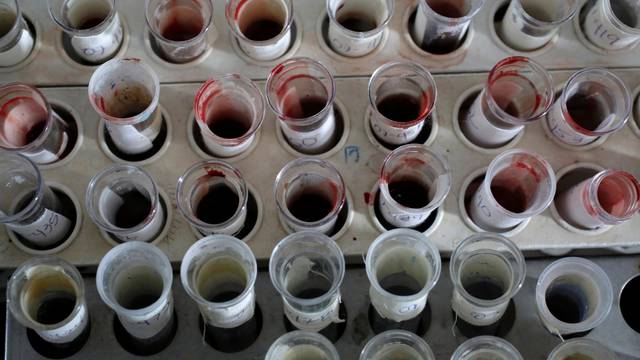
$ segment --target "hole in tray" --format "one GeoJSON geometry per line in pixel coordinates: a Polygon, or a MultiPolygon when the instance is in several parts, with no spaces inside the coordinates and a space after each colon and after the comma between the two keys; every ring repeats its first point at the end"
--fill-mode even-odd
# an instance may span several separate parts
{"type": "Polygon", "coordinates": [[[216,350],[226,353],[236,353],[245,350],[255,343],[261,332],[263,324],[263,317],[261,309],[257,301],[255,304],[254,316],[249,320],[240,326],[233,328],[221,328],[206,324],[200,314],[198,322],[201,333],[204,332],[204,337],[207,343],[216,350]]]}
{"type": "Polygon", "coordinates": [[[113,330],[117,341],[127,352],[139,356],[148,356],[160,353],[170,345],[178,330],[178,323],[177,314],[175,308],[170,321],[157,335],[147,339],[139,339],[129,334],[123,326],[116,315],[114,315],[113,324],[113,330]]]}

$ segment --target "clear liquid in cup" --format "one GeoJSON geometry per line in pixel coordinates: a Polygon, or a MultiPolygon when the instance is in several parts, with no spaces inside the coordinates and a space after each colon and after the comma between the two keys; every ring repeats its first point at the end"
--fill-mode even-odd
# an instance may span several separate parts
{"type": "Polygon", "coordinates": [[[198,272],[196,276],[196,283],[198,294],[208,301],[218,303],[229,301],[235,299],[245,290],[248,276],[245,270],[237,260],[227,257],[219,257],[207,261],[198,272]]]}
{"type": "Polygon", "coordinates": [[[115,297],[117,302],[123,307],[130,310],[136,310],[148,307],[156,302],[161,296],[163,291],[164,285],[161,275],[154,269],[148,266],[133,266],[120,272],[115,279],[115,297]]]}

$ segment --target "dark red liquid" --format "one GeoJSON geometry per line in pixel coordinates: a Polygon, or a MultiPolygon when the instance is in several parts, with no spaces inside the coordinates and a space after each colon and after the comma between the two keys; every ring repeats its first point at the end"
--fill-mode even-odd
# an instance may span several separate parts
{"type": "Polygon", "coordinates": [[[332,211],[333,207],[332,201],[322,194],[311,192],[303,192],[289,200],[287,206],[292,215],[298,219],[305,222],[314,222],[323,219],[332,211]]]}
{"type": "Polygon", "coordinates": [[[506,187],[501,185],[497,185],[491,184],[491,190],[492,194],[496,201],[504,208],[514,213],[520,213],[524,212],[527,208],[527,197],[525,192],[522,188],[517,186],[511,187],[506,187]]]}
{"type": "Polygon", "coordinates": [[[173,41],[184,41],[189,40],[199,35],[203,28],[204,24],[201,16],[192,16],[196,14],[192,11],[182,11],[177,9],[169,12],[166,20],[163,21],[163,25],[161,31],[162,36],[166,39],[173,41]]]}
{"type": "Polygon", "coordinates": [[[421,114],[421,103],[420,99],[405,94],[389,95],[377,102],[377,109],[382,115],[391,120],[401,122],[406,122],[415,120],[419,118],[421,114]]]}
{"type": "Polygon", "coordinates": [[[577,323],[583,320],[586,314],[587,308],[587,301],[583,293],[573,285],[559,285],[548,290],[545,297],[546,305],[553,316],[566,323],[577,323]]]}
{"type": "Polygon", "coordinates": [[[281,33],[283,28],[283,24],[279,22],[268,19],[261,19],[251,23],[243,30],[243,34],[249,39],[255,41],[265,41],[271,39],[275,37],[281,33]]]}
{"type": "Polygon", "coordinates": [[[285,107],[284,112],[287,117],[301,119],[311,117],[317,114],[323,110],[327,104],[327,100],[325,98],[317,97],[305,96],[307,97],[302,97],[299,101],[293,104],[289,104],[285,107]]]}
{"type": "Polygon", "coordinates": [[[367,32],[373,30],[377,27],[377,22],[373,19],[367,17],[360,14],[348,13],[346,14],[340,14],[337,19],[338,23],[347,29],[356,32],[367,32]]]}
{"type": "Polygon", "coordinates": [[[429,189],[425,186],[414,181],[404,180],[391,182],[388,186],[390,194],[393,199],[402,205],[411,208],[419,209],[428,205],[430,201],[429,193],[429,189]]]}
{"type": "Polygon", "coordinates": [[[569,114],[574,122],[584,129],[591,131],[598,129],[599,125],[604,121],[608,114],[601,104],[602,103],[592,96],[586,96],[583,94],[576,94],[569,98],[566,104],[569,114]]]}
{"type": "Polygon", "coordinates": [[[202,221],[209,224],[220,224],[230,219],[236,213],[239,203],[239,197],[236,192],[232,190],[229,186],[222,184],[218,184],[210,188],[208,193],[202,198],[197,206],[196,212],[196,216],[202,221]]]}
{"type": "Polygon", "coordinates": [[[63,292],[56,292],[55,294],[51,294],[48,299],[42,302],[38,308],[36,316],[36,321],[45,325],[57,324],[66,319],[72,312],[75,306],[76,300],[75,296],[69,293],[63,292]]]}
{"type": "Polygon", "coordinates": [[[122,205],[117,209],[114,225],[120,228],[131,228],[136,226],[143,222],[151,212],[151,201],[139,191],[134,190],[119,195],[123,201],[122,205]]]}
{"type": "Polygon", "coordinates": [[[93,17],[85,19],[77,26],[77,29],[82,30],[90,29],[95,27],[102,23],[105,19],[104,17],[93,17]]]}
{"type": "Polygon", "coordinates": [[[449,0],[442,0],[436,1],[432,0],[427,2],[430,8],[437,13],[443,16],[451,18],[457,18],[464,17],[466,14],[462,8],[462,4],[457,4],[453,3],[449,0]]]}
{"type": "Polygon", "coordinates": [[[46,125],[46,121],[42,120],[44,121],[39,122],[30,128],[26,134],[26,144],[29,144],[35,140],[40,136],[44,129],[46,125]]]}
{"type": "Polygon", "coordinates": [[[464,285],[465,290],[472,296],[479,299],[488,300],[494,300],[500,297],[504,294],[504,289],[492,282],[488,281],[476,281],[469,284],[464,285]]]}
{"type": "Polygon", "coordinates": [[[236,139],[246,134],[250,128],[250,120],[241,117],[235,114],[230,113],[218,115],[214,118],[210,118],[207,122],[210,130],[216,135],[222,138],[229,139],[236,139]]]}

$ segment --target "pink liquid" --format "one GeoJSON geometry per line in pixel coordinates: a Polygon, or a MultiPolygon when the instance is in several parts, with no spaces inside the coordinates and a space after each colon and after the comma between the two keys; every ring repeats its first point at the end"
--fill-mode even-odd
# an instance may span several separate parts
{"type": "Polygon", "coordinates": [[[4,104],[0,110],[0,136],[8,145],[16,147],[22,147],[27,145],[39,137],[46,126],[47,112],[41,105],[31,98],[27,97],[17,97],[4,104]]]}
{"type": "Polygon", "coordinates": [[[606,177],[601,183],[597,190],[598,201],[605,211],[614,216],[621,217],[625,215],[628,203],[628,199],[625,198],[627,194],[623,183],[617,179],[612,177],[606,177]]]}

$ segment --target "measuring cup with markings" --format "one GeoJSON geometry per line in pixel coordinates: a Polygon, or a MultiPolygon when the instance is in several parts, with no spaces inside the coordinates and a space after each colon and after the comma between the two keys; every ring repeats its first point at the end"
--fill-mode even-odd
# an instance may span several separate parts
{"type": "Polygon", "coordinates": [[[596,46],[605,50],[620,50],[628,47],[635,46],[640,38],[640,3],[634,0],[597,0],[588,4],[590,7],[581,24],[581,28],[588,40],[596,46]]]}
{"type": "Polygon", "coordinates": [[[334,345],[326,338],[322,335],[316,332],[296,330],[285,334],[281,336],[270,346],[265,358],[265,360],[340,360],[340,357],[334,345]]]}
{"type": "Polygon", "coordinates": [[[22,16],[20,4],[18,0],[0,0],[0,67],[6,67],[16,65],[23,61],[29,56],[33,49],[35,41],[33,36],[29,30],[25,21],[22,16]]]}
{"type": "Polygon", "coordinates": [[[360,354],[360,360],[379,360],[392,359],[415,360],[436,360],[435,356],[425,340],[410,332],[402,330],[390,330],[381,333],[369,340],[360,354]]]}
{"type": "Polygon", "coordinates": [[[522,356],[516,348],[510,343],[500,338],[492,336],[480,336],[467,340],[457,348],[450,360],[471,360],[480,359],[503,360],[523,360],[522,356]]]}

